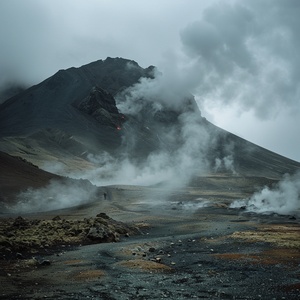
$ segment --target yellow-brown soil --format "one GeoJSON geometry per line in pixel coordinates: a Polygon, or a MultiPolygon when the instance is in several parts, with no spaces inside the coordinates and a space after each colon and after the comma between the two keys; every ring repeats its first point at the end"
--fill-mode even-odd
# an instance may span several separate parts
{"type": "Polygon", "coordinates": [[[130,268],[143,271],[158,272],[170,271],[173,269],[172,268],[166,265],[152,261],[145,260],[141,259],[134,259],[130,260],[125,260],[117,263],[118,266],[127,267],[125,268],[130,268]]]}
{"type": "Polygon", "coordinates": [[[291,224],[277,225],[272,224],[268,225],[259,225],[255,231],[250,231],[234,232],[231,236],[232,238],[241,239],[251,242],[264,242],[271,243],[279,247],[300,249],[300,226],[296,224],[291,224]]]}

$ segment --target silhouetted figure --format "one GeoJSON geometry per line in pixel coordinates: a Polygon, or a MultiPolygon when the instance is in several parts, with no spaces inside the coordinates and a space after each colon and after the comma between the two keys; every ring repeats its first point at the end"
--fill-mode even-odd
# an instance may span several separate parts
{"type": "Polygon", "coordinates": [[[105,191],[103,194],[104,198],[105,201],[107,198],[107,193],[105,191]]]}

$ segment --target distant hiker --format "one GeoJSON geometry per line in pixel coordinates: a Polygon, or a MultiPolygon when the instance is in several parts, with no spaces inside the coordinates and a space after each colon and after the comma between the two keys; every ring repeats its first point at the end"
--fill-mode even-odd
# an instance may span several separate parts
{"type": "Polygon", "coordinates": [[[103,194],[104,198],[105,201],[107,198],[107,193],[105,191],[103,194]]]}

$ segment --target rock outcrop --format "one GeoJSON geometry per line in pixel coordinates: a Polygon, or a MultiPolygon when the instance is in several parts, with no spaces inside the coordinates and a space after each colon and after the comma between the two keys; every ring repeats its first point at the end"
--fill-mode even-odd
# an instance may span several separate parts
{"type": "Polygon", "coordinates": [[[99,124],[104,125],[109,125],[117,129],[120,129],[122,124],[125,120],[124,114],[120,114],[116,106],[115,98],[109,93],[103,89],[99,87],[93,87],[90,93],[86,98],[79,102],[76,106],[79,110],[87,114],[95,119],[99,124]]]}
{"type": "Polygon", "coordinates": [[[217,165],[220,173],[228,172],[225,161],[234,161],[234,172],[238,174],[279,178],[286,173],[293,173],[300,168],[300,163],[288,159],[246,141],[215,126],[203,118],[192,96],[181,93],[176,105],[171,105],[172,99],[163,99],[164,95],[156,94],[150,99],[146,99],[147,95],[135,94],[136,100],[131,106],[141,108],[134,114],[118,110],[115,97],[119,106],[126,105],[127,96],[134,90],[133,86],[142,82],[150,83],[149,88],[155,86],[154,75],[154,67],[142,68],[135,61],[119,58],[107,58],[76,68],[61,70],[41,83],[22,92],[0,105],[0,150],[15,155],[21,156],[34,163],[48,156],[58,161],[62,156],[65,162],[72,154],[72,161],[79,160],[84,165],[82,153],[98,154],[106,152],[116,160],[125,158],[143,163],[150,155],[164,152],[165,156],[172,157],[174,153],[185,152],[188,148],[193,154],[192,160],[196,161],[205,160],[205,168],[214,171],[217,165]],[[57,143],[57,137],[66,137],[62,143],[57,143]],[[40,152],[35,151],[36,145],[41,146],[40,152]],[[50,133],[53,137],[48,143],[50,133]],[[183,144],[187,149],[180,149],[183,144]],[[190,145],[196,146],[192,150],[190,145]]]}
{"type": "Polygon", "coordinates": [[[138,232],[137,228],[112,219],[104,213],[100,213],[95,217],[79,219],[66,219],[56,216],[50,220],[44,219],[28,219],[20,216],[14,219],[0,219],[0,255],[1,259],[9,257],[18,258],[24,257],[28,254],[47,251],[55,246],[67,245],[72,246],[96,243],[111,242],[117,242],[121,236],[137,234],[138,232]]]}

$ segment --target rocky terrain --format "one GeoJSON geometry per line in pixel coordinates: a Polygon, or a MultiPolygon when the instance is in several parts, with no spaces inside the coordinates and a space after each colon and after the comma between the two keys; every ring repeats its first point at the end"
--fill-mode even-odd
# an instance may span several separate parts
{"type": "MultiPolygon", "coordinates": [[[[153,94],[148,91],[155,86],[155,77],[160,78],[153,66],[144,69],[134,61],[121,58],[107,58],[76,68],[61,70],[44,81],[17,94],[0,105],[0,151],[23,158],[43,169],[46,162],[53,165],[59,163],[66,169],[63,175],[78,170],[92,167],[87,157],[88,154],[108,153],[116,160],[128,159],[139,169],[150,156],[157,155],[173,157],[179,165],[184,152],[200,165],[192,164],[196,168],[201,168],[201,174],[208,173],[216,167],[216,160],[221,163],[221,172],[233,172],[224,165],[224,161],[234,161],[234,172],[247,176],[264,176],[279,179],[284,173],[293,173],[299,169],[300,164],[244,140],[215,126],[202,117],[193,96],[183,90],[181,101],[174,102],[175,95],[153,94]],[[147,98],[143,95],[143,90],[147,90],[147,98]]],[[[169,159],[168,164],[172,165],[177,164],[169,159]]]]}
{"type": "MultiPolygon", "coordinates": [[[[30,239],[39,241],[34,248],[34,241],[26,252],[24,247],[16,248],[17,252],[1,252],[1,292],[0,299],[81,299],[85,298],[102,299],[272,299],[298,299],[300,286],[299,261],[300,232],[299,219],[290,216],[250,214],[238,209],[228,209],[228,201],[232,196],[227,189],[219,189],[218,195],[213,195],[207,184],[192,189],[172,191],[169,200],[162,201],[166,192],[162,189],[124,186],[109,186],[111,199],[99,201],[84,206],[36,215],[33,214],[15,218],[2,219],[2,235],[4,227],[16,245],[21,235],[28,248],[30,239]],[[102,226],[108,224],[110,234],[118,230],[120,239],[118,243],[99,243],[101,239],[96,240],[89,238],[87,233],[94,234],[94,229],[89,229],[95,222],[102,226]],[[101,210],[108,213],[92,217],[93,213],[101,210]],[[22,223],[27,224],[27,229],[18,227],[22,223]],[[121,220],[129,225],[122,225],[121,220]]],[[[251,185],[245,183],[239,190],[245,196],[251,191],[251,185]]],[[[106,242],[115,241],[116,233],[108,235],[106,242]]]]}
{"type": "MultiPolygon", "coordinates": [[[[0,105],[0,299],[200,299],[299,299],[300,292],[299,253],[300,229],[299,194],[298,187],[300,163],[286,158],[251,143],[215,126],[202,117],[194,98],[185,90],[178,95],[160,88],[159,73],[154,67],[142,68],[134,61],[118,58],[108,58],[81,67],[62,70],[37,85],[19,92],[0,105]]],[[[6,95],[13,95],[13,89],[6,95]]]]}

